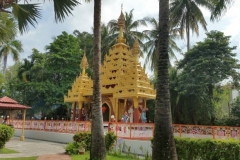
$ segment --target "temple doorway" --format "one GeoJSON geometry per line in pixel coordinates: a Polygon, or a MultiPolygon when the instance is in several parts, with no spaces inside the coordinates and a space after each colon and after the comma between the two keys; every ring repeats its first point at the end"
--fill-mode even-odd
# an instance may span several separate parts
{"type": "Polygon", "coordinates": [[[110,113],[109,115],[110,111],[109,107],[105,102],[102,106],[103,120],[105,123],[106,121],[109,122],[109,117],[110,113]]]}

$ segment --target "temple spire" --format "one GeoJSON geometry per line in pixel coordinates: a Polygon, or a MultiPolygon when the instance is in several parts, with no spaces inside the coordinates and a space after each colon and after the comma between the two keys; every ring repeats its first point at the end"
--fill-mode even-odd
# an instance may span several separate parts
{"type": "Polygon", "coordinates": [[[123,30],[125,26],[125,19],[124,15],[122,11],[122,4],[121,6],[121,13],[118,19],[119,34],[117,41],[119,43],[125,43],[126,41],[124,38],[123,34],[123,30]]]}
{"type": "Polygon", "coordinates": [[[85,75],[86,73],[86,69],[87,69],[89,65],[87,61],[86,54],[86,47],[84,50],[84,55],[81,62],[80,67],[82,70],[82,75],[85,75]]]}

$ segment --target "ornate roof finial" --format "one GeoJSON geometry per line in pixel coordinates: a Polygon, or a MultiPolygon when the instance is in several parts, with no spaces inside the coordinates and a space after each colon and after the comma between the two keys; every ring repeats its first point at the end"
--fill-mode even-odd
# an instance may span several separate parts
{"type": "Polygon", "coordinates": [[[125,19],[124,15],[122,11],[123,7],[122,9],[122,4],[121,6],[121,13],[118,19],[119,34],[117,41],[119,43],[125,43],[126,41],[124,38],[123,34],[123,30],[125,26],[125,19]]]}
{"type": "Polygon", "coordinates": [[[86,48],[85,46],[84,53],[80,66],[80,67],[82,70],[82,75],[85,75],[85,72],[89,65],[87,61],[86,54],[86,48]]]}

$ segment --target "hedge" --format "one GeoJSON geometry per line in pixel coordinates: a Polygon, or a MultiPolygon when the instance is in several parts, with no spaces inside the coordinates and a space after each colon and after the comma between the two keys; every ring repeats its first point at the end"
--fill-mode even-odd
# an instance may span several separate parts
{"type": "MultiPolygon", "coordinates": [[[[201,159],[206,160],[239,160],[240,158],[240,142],[236,140],[232,139],[228,140],[223,140],[205,139],[185,138],[181,138],[175,137],[176,148],[178,156],[178,160],[197,160],[201,159]]],[[[150,141],[153,142],[153,139],[150,141]]]]}
{"type": "Polygon", "coordinates": [[[11,127],[5,125],[1,125],[0,123],[0,148],[1,150],[4,146],[6,142],[7,142],[13,137],[14,133],[14,129],[11,127]]]}

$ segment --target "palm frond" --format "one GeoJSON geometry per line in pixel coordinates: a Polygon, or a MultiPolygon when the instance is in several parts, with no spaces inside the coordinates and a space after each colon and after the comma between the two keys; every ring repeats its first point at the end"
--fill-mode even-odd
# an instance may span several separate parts
{"type": "Polygon", "coordinates": [[[12,56],[13,54],[13,59],[14,61],[18,61],[19,59],[19,51],[18,53],[17,49],[13,48],[11,48],[12,56]]]}
{"type": "MultiPolygon", "coordinates": [[[[72,14],[72,10],[75,9],[73,8],[80,4],[78,1],[79,0],[51,0],[49,1],[53,1],[54,5],[55,19],[56,22],[61,21],[59,22],[63,22],[67,15],[72,14]]],[[[87,2],[89,2],[88,0],[87,2]]]]}
{"type": "Polygon", "coordinates": [[[232,5],[235,0],[210,0],[210,1],[215,7],[212,9],[211,14],[210,20],[215,21],[215,20],[219,20],[222,15],[226,10],[226,9],[232,5]]]}
{"type": "Polygon", "coordinates": [[[7,13],[0,13],[0,44],[4,43],[5,42],[10,41],[17,35],[18,31],[17,23],[13,17],[7,13]]]}
{"type": "Polygon", "coordinates": [[[40,4],[20,4],[12,3],[12,12],[14,16],[18,21],[19,30],[22,35],[24,31],[25,32],[29,30],[29,23],[34,27],[37,22],[37,18],[41,18],[40,10],[39,5],[40,4]]]}

